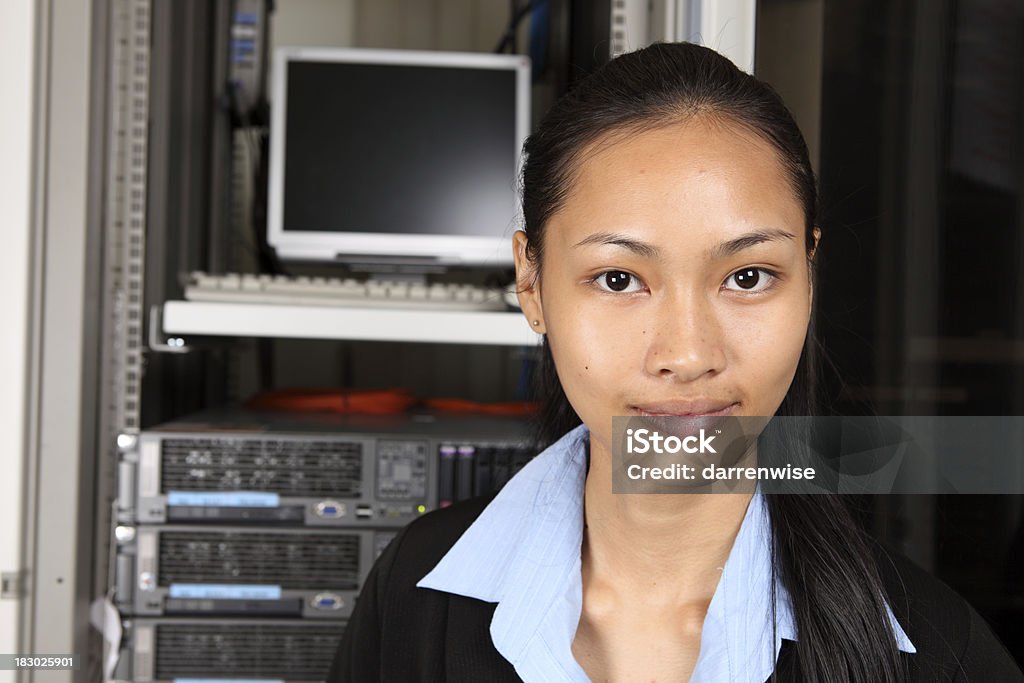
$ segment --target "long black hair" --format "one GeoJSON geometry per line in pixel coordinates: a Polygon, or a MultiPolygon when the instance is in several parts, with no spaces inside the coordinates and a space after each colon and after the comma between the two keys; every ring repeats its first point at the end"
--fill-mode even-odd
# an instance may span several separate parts
{"type": "MultiPolygon", "coordinates": [[[[522,189],[528,258],[539,267],[544,255],[544,232],[549,218],[563,206],[586,148],[604,135],[648,130],[704,116],[744,127],[771,144],[783,166],[805,218],[805,240],[812,284],[817,278],[814,230],[820,223],[817,183],[802,134],[781,98],[769,85],[742,71],[714,50],[688,43],[658,44],[618,57],[585,78],[551,108],[525,144],[522,189]]],[[[766,495],[772,535],[773,583],[777,577],[790,595],[798,637],[796,646],[800,672],[807,681],[889,682],[903,680],[902,666],[884,599],[884,590],[866,537],[837,495],[766,495]]],[[[545,338],[536,379],[542,406],[540,438],[546,445],[581,423],[563,391],[545,338]]],[[[815,313],[813,308],[796,375],[776,415],[815,415],[818,411],[817,387],[822,350],[815,332],[815,313]]]]}

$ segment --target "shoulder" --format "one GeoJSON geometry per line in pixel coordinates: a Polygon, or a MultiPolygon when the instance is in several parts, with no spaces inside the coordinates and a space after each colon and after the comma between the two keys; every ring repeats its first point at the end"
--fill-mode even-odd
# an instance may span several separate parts
{"type": "Polygon", "coordinates": [[[458,502],[450,506],[429,512],[407,525],[392,542],[381,557],[378,564],[385,565],[390,585],[394,588],[411,590],[416,582],[431,570],[451,548],[488,505],[494,495],[478,497],[458,502]]]}
{"type": "Polygon", "coordinates": [[[966,644],[972,610],[967,602],[947,585],[902,555],[876,546],[875,552],[879,573],[886,591],[886,596],[894,615],[917,646],[914,636],[928,640],[940,638],[953,646],[966,644]]]}
{"type": "Polygon", "coordinates": [[[471,499],[427,514],[403,528],[375,562],[364,582],[326,680],[331,682],[469,680],[515,680],[489,641],[488,625],[494,609],[493,605],[443,592],[417,588],[416,583],[429,572],[487,506],[488,498],[471,499]],[[495,672],[504,673],[504,678],[494,676],[495,672]]]}
{"type": "Polygon", "coordinates": [[[875,553],[879,572],[892,612],[918,651],[910,659],[912,669],[924,680],[945,680],[968,681],[979,680],[1024,681],[1024,675],[984,619],[968,602],[945,583],[936,578],[904,556],[876,546],[875,553]]]}

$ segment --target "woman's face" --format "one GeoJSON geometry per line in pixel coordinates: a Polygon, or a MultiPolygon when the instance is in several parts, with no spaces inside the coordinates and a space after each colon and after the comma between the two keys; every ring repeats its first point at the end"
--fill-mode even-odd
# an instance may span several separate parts
{"type": "MultiPolygon", "coordinates": [[[[646,132],[605,136],[585,153],[564,205],[546,225],[543,263],[535,287],[519,296],[528,319],[541,321],[534,329],[546,333],[562,386],[571,403],[598,443],[610,449],[612,416],[652,414],[718,414],[770,416],[778,409],[793,379],[808,327],[812,293],[806,254],[803,211],[772,147],[736,125],[695,120],[646,132]]],[[[520,289],[531,281],[534,266],[524,257],[525,235],[517,232],[515,248],[520,289]]]]}

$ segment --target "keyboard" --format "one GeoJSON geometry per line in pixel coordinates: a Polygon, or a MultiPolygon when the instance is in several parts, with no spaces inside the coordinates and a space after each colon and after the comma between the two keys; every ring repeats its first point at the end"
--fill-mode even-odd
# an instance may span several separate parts
{"type": "Polygon", "coordinates": [[[321,306],[430,310],[471,311],[504,311],[519,307],[513,289],[463,284],[441,283],[425,284],[400,281],[364,280],[317,277],[240,274],[213,275],[201,272],[193,272],[188,275],[185,288],[185,298],[190,301],[321,306]]]}

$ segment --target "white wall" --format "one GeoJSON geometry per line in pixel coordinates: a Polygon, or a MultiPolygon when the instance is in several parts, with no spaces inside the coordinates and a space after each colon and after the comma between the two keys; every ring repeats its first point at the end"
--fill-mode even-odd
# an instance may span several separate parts
{"type": "MultiPolygon", "coordinates": [[[[22,493],[25,453],[25,389],[26,385],[30,244],[30,190],[33,112],[33,83],[36,0],[3,0],[0,4],[0,99],[4,103],[0,110],[0,234],[3,246],[3,265],[0,270],[0,379],[0,467],[0,571],[13,571],[21,566],[22,493]]],[[[17,601],[0,599],[0,653],[17,653],[17,601]]],[[[0,683],[14,682],[14,671],[0,671],[0,683]]]]}
{"type": "Polygon", "coordinates": [[[275,10],[270,22],[271,30],[270,49],[280,46],[300,46],[317,47],[322,46],[349,47],[354,45],[355,0],[288,0],[275,3],[275,10]]]}
{"type": "MultiPolygon", "coordinates": [[[[358,0],[356,7],[354,44],[361,47],[399,49],[417,49],[474,52],[492,52],[505,29],[509,18],[509,2],[505,0],[358,0]]],[[[524,21],[521,26],[520,45],[530,22],[524,21]]]]}
{"type": "MultiPolygon", "coordinates": [[[[276,3],[271,23],[271,48],[288,45],[305,46],[357,47],[485,52],[492,51],[504,30],[509,17],[509,3],[505,0],[288,0],[276,3]]],[[[524,42],[529,21],[524,21],[520,29],[520,45],[524,42]]]]}

